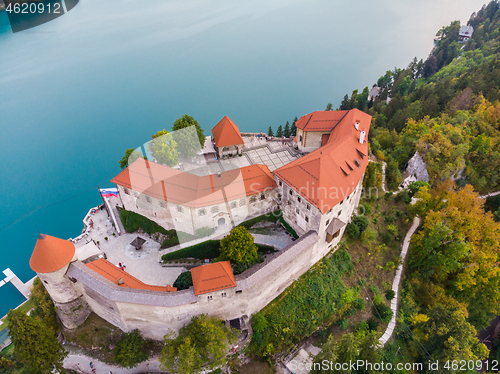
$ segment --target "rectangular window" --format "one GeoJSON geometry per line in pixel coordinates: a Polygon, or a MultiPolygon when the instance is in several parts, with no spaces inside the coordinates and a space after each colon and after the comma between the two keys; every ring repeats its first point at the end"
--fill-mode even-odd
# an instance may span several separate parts
{"type": "Polygon", "coordinates": [[[165,208],[166,204],[165,205],[165,201],[161,200],[159,200],[159,203],[160,207],[165,208]]]}
{"type": "Polygon", "coordinates": [[[282,181],[279,181],[279,185],[281,188],[282,184],[282,181]]]}
{"type": "Polygon", "coordinates": [[[179,206],[177,206],[177,212],[182,213],[183,211],[183,207],[179,206]]]}
{"type": "Polygon", "coordinates": [[[301,197],[297,197],[297,200],[300,204],[301,201],[301,197]]]}
{"type": "Polygon", "coordinates": [[[305,221],[308,222],[309,222],[309,219],[306,215],[305,217],[305,221]]]}
{"type": "Polygon", "coordinates": [[[200,217],[201,216],[204,216],[206,214],[205,209],[199,209],[198,213],[200,217]]]}
{"type": "Polygon", "coordinates": [[[128,188],[124,188],[124,193],[128,195],[130,194],[130,192],[128,188]]]}
{"type": "Polygon", "coordinates": [[[296,208],[296,214],[299,214],[300,212],[299,208],[296,208]]]}
{"type": "Polygon", "coordinates": [[[212,300],[213,297],[211,295],[207,297],[208,300],[212,300]]]}
{"type": "Polygon", "coordinates": [[[225,292],[221,294],[223,298],[227,296],[225,292]]]}
{"type": "Polygon", "coordinates": [[[265,200],[265,194],[261,194],[261,195],[260,199],[263,200],[265,200]]]}
{"type": "Polygon", "coordinates": [[[291,190],[289,190],[289,193],[292,197],[293,195],[293,191],[291,190]]]}
{"type": "Polygon", "coordinates": [[[152,202],[151,197],[147,196],[145,197],[147,202],[150,203],[152,202]]]}
{"type": "Polygon", "coordinates": [[[251,196],[250,201],[250,203],[255,203],[257,200],[256,196],[251,196]]]}
{"type": "Polygon", "coordinates": [[[237,290],[236,293],[242,293],[242,290],[237,290]]]}
{"type": "Polygon", "coordinates": [[[237,207],[237,203],[235,201],[230,203],[230,208],[233,209],[237,207]]]}

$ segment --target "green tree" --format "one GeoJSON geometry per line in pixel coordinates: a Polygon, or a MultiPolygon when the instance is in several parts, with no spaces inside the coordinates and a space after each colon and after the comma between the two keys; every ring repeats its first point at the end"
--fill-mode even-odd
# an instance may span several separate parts
{"type": "Polygon", "coordinates": [[[145,158],[140,150],[131,148],[133,149],[126,149],[125,154],[119,161],[119,166],[120,164],[121,169],[125,169],[128,165],[133,163],[133,162],[139,158],[145,158]]]}
{"type": "Polygon", "coordinates": [[[283,134],[283,130],[282,125],[279,125],[279,126],[276,133],[276,137],[280,137],[284,136],[283,134]]]}
{"type": "Polygon", "coordinates": [[[179,156],[177,150],[177,144],[170,133],[167,130],[157,131],[157,134],[153,135],[151,140],[148,145],[148,149],[158,163],[163,164],[169,166],[173,166],[177,164],[179,156]]]}
{"type": "Polygon", "coordinates": [[[271,126],[270,125],[268,131],[267,135],[270,137],[273,137],[274,135],[274,133],[271,126]]]}
{"type": "Polygon", "coordinates": [[[340,105],[339,109],[342,110],[347,110],[351,109],[350,105],[349,96],[346,94],[343,99],[340,105]]]}
{"type": "Polygon", "coordinates": [[[291,131],[290,126],[288,121],[287,120],[285,127],[283,131],[283,136],[286,136],[284,137],[289,138],[291,134],[291,131]]]}
{"type": "Polygon", "coordinates": [[[293,122],[291,126],[291,136],[296,136],[297,130],[296,125],[296,121],[297,123],[298,119],[299,118],[295,117],[293,122]]]}
{"type": "Polygon", "coordinates": [[[58,341],[52,329],[44,325],[42,321],[27,315],[19,310],[11,310],[7,316],[9,324],[10,334],[13,343],[16,360],[28,367],[33,369],[37,369],[39,373],[46,374],[52,373],[54,370],[61,373],[65,372],[62,365],[63,360],[67,353],[58,341]]]}
{"type": "Polygon", "coordinates": [[[328,103],[325,110],[328,111],[332,111],[333,109],[333,105],[332,103],[328,103]]]}
{"type": "Polygon", "coordinates": [[[129,369],[135,367],[140,363],[148,359],[148,355],[145,351],[144,346],[144,340],[141,335],[137,329],[129,333],[126,333],[125,337],[120,340],[114,349],[114,353],[116,361],[120,366],[125,367],[129,369]]]}
{"type": "Polygon", "coordinates": [[[33,309],[29,315],[33,317],[39,319],[56,334],[59,332],[60,328],[57,318],[55,308],[52,300],[39,278],[36,278],[33,283],[33,289],[30,296],[34,303],[33,309]]]}
{"type": "Polygon", "coordinates": [[[173,283],[173,287],[176,287],[178,291],[187,289],[192,286],[193,286],[192,276],[190,271],[186,271],[181,273],[173,283]]]}
{"type": "Polygon", "coordinates": [[[183,115],[183,116],[175,120],[172,126],[172,131],[176,131],[190,126],[194,126],[196,127],[196,131],[200,145],[202,148],[204,146],[205,138],[204,132],[199,123],[192,117],[186,114],[183,115]]]}
{"type": "Polygon", "coordinates": [[[220,260],[228,260],[237,265],[245,264],[251,266],[258,258],[258,249],[254,242],[253,236],[249,233],[245,227],[241,226],[237,226],[231,230],[230,234],[223,238],[220,243],[220,260]]]}
{"type": "Polygon", "coordinates": [[[165,335],[165,344],[158,360],[167,371],[182,374],[192,374],[206,367],[210,368],[214,368],[224,363],[227,352],[228,353],[230,346],[236,342],[237,334],[236,330],[229,330],[225,328],[222,320],[202,314],[193,318],[189,324],[181,328],[179,334],[176,338],[172,338],[172,334],[165,335]]]}
{"type": "Polygon", "coordinates": [[[401,182],[402,180],[401,173],[399,169],[398,163],[395,161],[389,161],[387,164],[385,174],[386,178],[387,186],[389,190],[396,190],[401,182]]]}

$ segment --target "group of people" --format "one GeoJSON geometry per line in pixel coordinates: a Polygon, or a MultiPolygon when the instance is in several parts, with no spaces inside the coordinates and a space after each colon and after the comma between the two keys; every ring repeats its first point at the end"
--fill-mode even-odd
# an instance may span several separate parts
{"type": "Polygon", "coordinates": [[[119,262],[118,266],[123,272],[126,268],[126,267],[125,263],[119,262]]]}

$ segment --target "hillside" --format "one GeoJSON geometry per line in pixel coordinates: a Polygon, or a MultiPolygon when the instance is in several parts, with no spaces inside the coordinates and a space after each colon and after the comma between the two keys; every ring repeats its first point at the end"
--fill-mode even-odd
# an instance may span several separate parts
{"type": "Polygon", "coordinates": [[[389,184],[394,188],[399,184],[401,173],[406,163],[416,150],[422,153],[427,163],[432,184],[453,177],[458,185],[472,184],[477,191],[483,193],[500,190],[500,176],[498,172],[500,164],[500,8],[498,0],[494,0],[472,15],[468,23],[474,27],[474,33],[466,43],[458,43],[460,22],[456,20],[436,34],[435,46],[426,61],[414,59],[406,68],[386,72],[374,85],[380,88],[379,95],[373,100],[368,101],[368,86],[360,94],[356,89],[350,96],[346,95],[339,109],[359,108],[372,115],[373,119],[370,141],[373,153],[388,162],[389,184]]]}

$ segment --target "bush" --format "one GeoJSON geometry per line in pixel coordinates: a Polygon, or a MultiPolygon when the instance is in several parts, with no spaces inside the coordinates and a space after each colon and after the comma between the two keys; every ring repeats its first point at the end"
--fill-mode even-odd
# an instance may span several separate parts
{"type": "Polygon", "coordinates": [[[220,240],[208,240],[208,241],[201,243],[169,253],[163,255],[162,260],[166,261],[187,258],[195,258],[199,259],[214,258],[218,257],[220,253],[220,240]]]}
{"type": "Polygon", "coordinates": [[[192,286],[193,286],[192,276],[190,271],[185,271],[187,272],[182,272],[173,283],[173,287],[176,287],[178,291],[188,289],[192,286]]]}
{"type": "Polygon", "coordinates": [[[119,341],[114,351],[116,361],[121,367],[131,368],[135,367],[140,363],[148,359],[148,355],[144,350],[144,341],[139,331],[136,329],[129,333],[126,333],[125,337],[119,341]]]}
{"type": "Polygon", "coordinates": [[[347,328],[349,324],[348,320],[347,319],[343,319],[337,322],[337,323],[342,330],[348,329],[347,328]]]}
{"type": "Polygon", "coordinates": [[[408,190],[404,190],[402,191],[396,195],[395,201],[398,202],[402,201],[408,204],[411,202],[412,198],[411,194],[408,190]]]}
{"type": "Polygon", "coordinates": [[[369,219],[367,218],[369,217],[357,215],[359,216],[355,216],[352,220],[352,223],[356,224],[360,229],[361,234],[368,226],[369,224],[369,219]]]}
{"type": "Polygon", "coordinates": [[[372,212],[373,210],[371,204],[367,203],[363,203],[358,207],[358,211],[360,215],[370,216],[369,215],[373,213],[372,212]]]}
{"type": "Polygon", "coordinates": [[[394,292],[391,288],[390,290],[386,291],[385,295],[386,299],[390,301],[390,300],[394,299],[395,295],[395,290],[394,292]]]}
{"type": "Polygon", "coordinates": [[[412,197],[416,194],[417,194],[421,187],[426,186],[430,188],[430,187],[429,183],[422,181],[415,181],[411,183],[410,183],[408,187],[408,188],[410,192],[410,196],[412,197]]]}
{"type": "Polygon", "coordinates": [[[386,323],[390,322],[393,316],[393,312],[390,307],[386,305],[383,303],[377,303],[379,304],[374,304],[372,309],[374,317],[380,320],[381,322],[386,323]]]}
{"type": "Polygon", "coordinates": [[[350,238],[355,239],[359,239],[361,235],[359,227],[355,224],[351,223],[349,223],[347,227],[347,233],[350,238]]]}
{"type": "Polygon", "coordinates": [[[354,302],[354,308],[357,310],[364,310],[365,308],[365,304],[364,299],[360,297],[361,298],[357,298],[354,302]]]}
{"type": "Polygon", "coordinates": [[[283,225],[288,232],[295,238],[297,239],[299,237],[297,233],[291,227],[280,215],[279,220],[283,225]]]}
{"type": "Polygon", "coordinates": [[[123,225],[125,229],[128,233],[136,232],[140,228],[145,232],[149,234],[157,233],[157,232],[167,235],[167,230],[145,217],[135,212],[124,210],[120,210],[120,217],[123,225]]]}
{"type": "Polygon", "coordinates": [[[276,223],[281,217],[281,211],[278,210],[264,215],[259,216],[249,220],[243,222],[238,226],[242,226],[248,229],[249,229],[255,224],[262,221],[266,221],[276,223]]]}
{"type": "Polygon", "coordinates": [[[379,323],[374,317],[370,317],[367,321],[368,329],[371,331],[376,331],[378,329],[379,323]]]}

